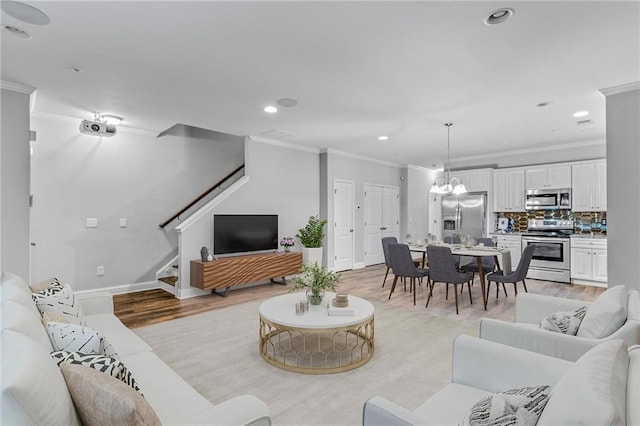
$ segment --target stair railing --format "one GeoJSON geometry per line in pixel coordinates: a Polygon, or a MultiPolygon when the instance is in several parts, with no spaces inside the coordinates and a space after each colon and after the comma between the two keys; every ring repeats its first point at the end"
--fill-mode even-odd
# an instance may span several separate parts
{"type": "Polygon", "coordinates": [[[159,225],[160,228],[164,228],[170,223],[196,204],[212,192],[222,186],[226,182],[230,179],[241,170],[245,167],[245,164],[242,164],[224,177],[219,181],[201,194],[179,211],[168,219],[159,225]]]}

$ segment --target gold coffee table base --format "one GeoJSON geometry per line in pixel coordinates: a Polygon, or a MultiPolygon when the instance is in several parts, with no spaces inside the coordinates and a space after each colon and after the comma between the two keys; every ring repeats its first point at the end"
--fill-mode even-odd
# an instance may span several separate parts
{"type": "Polygon", "coordinates": [[[344,327],[326,328],[301,328],[289,327],[266,320],[260,316],[260,354],[265,361],[277,367],[290,371],[311,374],[322,374],[343,372],[354,369],[368,362],[374,354],[374,317],[372,316],[359,323],[344,327]]]}

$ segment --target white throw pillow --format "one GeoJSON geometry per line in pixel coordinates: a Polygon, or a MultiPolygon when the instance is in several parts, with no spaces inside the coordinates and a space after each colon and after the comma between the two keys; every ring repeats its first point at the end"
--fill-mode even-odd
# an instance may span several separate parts
{"type": "Polygon", "coordinates": [[[84,315],[78,299],[75,296],[73,291],[70,286],[65,285],[61,291],[46,295],[38,293],[33,293],[32,296],[40,313],[51,312],[61,315],[71,323],[82,325],[85,325],[84,315]]]}
{"type": "Polygon", "coordinates": [[[612,340],[600,344],[589,351],[576,361],[560,379],[553,389],[549,400],[538,422],[538,426],[553,425],[624,425],[626,418],[626,393],[629,358],[625,342],[621,340],[612,340]]]}
{"type": "Polygon", "coordinates": [[[484,425],[499,426],[504,425],[531,426],[535,426],[544,409],[550,397],[551,390],[550,386],[533,386],[494,393],[481,399],[469,410],[460,424],[466,426],[479,426],[484,425]]]}
{"type": "Polygon", "coordinates": [[[101,338],[98,332],[91,328],[72,323],[48,322],[46,325],[47,332],[51,341],[54,351],[59,351],[80,352],[86,354],[103,354],[102,349],[101,338]]]}
{"type": "Polygon", "coordinates": [[[608,289],[597,298],[588,308],[585,316],[576,335],[580,337],[593,338],[598,339],[610,336],[614,332],[620,328],[626,321],[627,317],[627,307],[628,289],[624,286],[617,286],[608,289]]]}
{"type": "Polygon", "coordinates": [[[576,335],[582,321],[587,311],[586,305],[572,311],[568,311],[556,312],[550,315],[541,321],[540,328],[550,331],[571,335],[576,335]]]}

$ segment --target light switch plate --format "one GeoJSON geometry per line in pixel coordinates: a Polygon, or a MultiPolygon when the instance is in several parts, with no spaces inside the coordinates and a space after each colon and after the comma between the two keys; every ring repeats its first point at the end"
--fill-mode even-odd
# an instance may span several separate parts
{"type": "Polygon", "coordinates": [[[126,228],[127,226],[127,219],[125,218],[120,218],[120,228],[126,228]]]}
{"type": "Polygon", "coordinates": [[[89,228],[97,228],[98,226],[98,219],[96,218],[86,218],[86,227],[89,228]]]}
{"type": "Polygon", "coordinates": [[[103,276],[104,274],[104,266],[98,266],[97,269],[97,276],[103,276]]]}

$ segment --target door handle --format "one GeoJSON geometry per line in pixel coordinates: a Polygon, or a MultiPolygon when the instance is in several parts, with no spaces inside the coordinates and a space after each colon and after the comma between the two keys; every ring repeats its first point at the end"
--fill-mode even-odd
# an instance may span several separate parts
{"type": "Polygon", "coordinates": [[[31,242],[30,245],[32,246],[36,246],[36,243],[35,242],[31,242]]]}
{"type": "Polygon", "coordinates": [[[349,232],[352,232],[350,233],[354,232],[354,229],[350,229],[349,232]]]}

